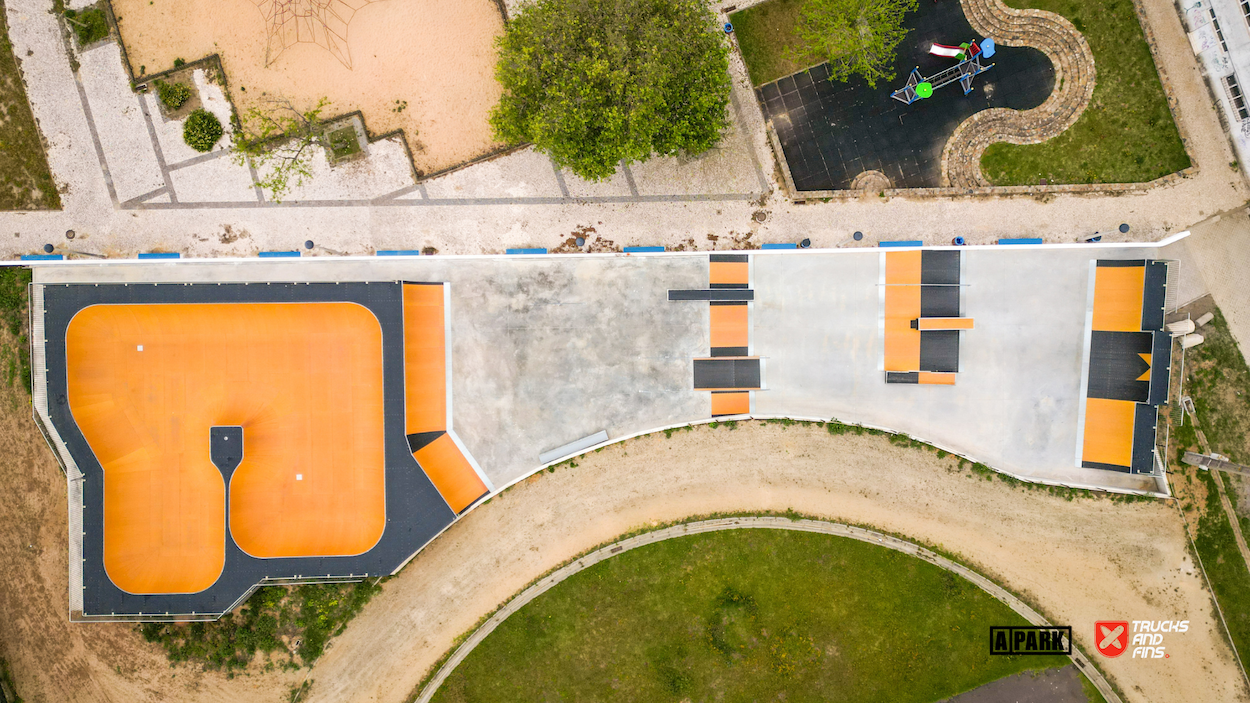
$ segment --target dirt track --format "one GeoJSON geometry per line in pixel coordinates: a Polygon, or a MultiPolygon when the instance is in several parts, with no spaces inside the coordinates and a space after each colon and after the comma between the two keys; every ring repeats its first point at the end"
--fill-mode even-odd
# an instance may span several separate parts
{"type": "MultiPolygon", "coordinates": [[[[868,524],[943,547],[1039,606],[1056,622],[1073,625],[1079,644],[1091,651],[1095,619],[1189,619],[1189,633],[1167,637],[1169,660],[1095,659],[1133,701],[1250,700],[1212,619],[1210,599],[1190,564],[1179,519],[1173,507],[1160,503],[1123,505],[1104,500],[1067,500],[979,479],[928,452],[891,446],[882,438],[832,437],[818,427],[740,426],[737,430],[705,428],[639,439],[585,458],[579,467],[533,477],[473,512],[427,549],[364,610],[312,671],[312,701],[404,701],[430,665],[464,632],[498,603],[559,562],[634,527],[717,511],[790,509],[845,521],[868,524]]],[[[281,701],[304,673],[255,673],[233,679],[169,664],[128,625],[70,625],[66,618],[64,480],[30,420],[24,392],[0,391],[0,474],[11,495],[0,506],[0,596],[0,652],[11,664],[20,693],[28,701],[281,701]]]]}
{"type": "Polygon", "coordinates": [[[1055,622],[1072,625],[1079,644],[1092,653],[1095,620],[1190,619],[1189,633],[1167,638],[1168,660],[1095,659],[1132,701],[1250,700],[1214,621],[1209,597],[1188,556],[1181,523],[1173,505],[1162,503],[1115,504],[1108,500],[1068,500],[972,477],[952,460],[914,449],[892,447],[884,438],[831,437],[821,429],[773,426],[699,429],[638,439],[587,457],[575,468],[535,476],[466,517],[421,554],[356,620],[312,673],[317,682],[310,701],[402,701],[448,645],[495,605],[559,562],[634,527],[717,511],[795,510],[833,519],[867,524],[941,546],[1040,607],[1055,622]]]}

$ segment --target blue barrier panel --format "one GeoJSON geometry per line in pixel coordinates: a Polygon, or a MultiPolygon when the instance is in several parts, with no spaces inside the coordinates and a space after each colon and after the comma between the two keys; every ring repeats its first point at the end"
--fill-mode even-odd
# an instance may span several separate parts
{"type": "Polygon", "coordinates": [[[506,250],[506,254],[511,255],[523,255],[544,254],[548,253],[546,248],[511,248],[506,250]]]}
{"type": "Polygon", "coordinates": [[[262,251],[257,255],[262,258],[294,257],[300,257],[302,253],[297,250],[292,251],[262,251]]]}
{"type": "Polygon", "coordinates": [[[797,245],[793,243],[762,243],[761,249],[767,250],[772,249],[792,249],[797,248],[797,245]]]}
{"type": "Polygon", "coordinates": [[[24,261],[42,261],[63,260],[64,256],[60,254],[29,254],[27,255],[23,255],[19,258],[24,261]]]}
{"type": "Polygon", "coordinates": [[[138,259],[181,259],[181,254],[176,252],[147,252],[138,254],[138,259]]]}
{"type": "Polygon", "coordinates": [[[923,240],[901,240],[899,241],[881,241],[878,246],[883,248],[894,247],[918,247],[923,246],[923,240]]]}
{"type": "Polygon", "coordinates": [[[659,252],[663,252],[667,249],[663,246],[635,246],[633,247],[624,247],[623,251],[626,253],[636,253],[659,252]]]}
{"type": "Polygon", "coordinates": [[[997,243],[1001,245],[1043,244],[1043,239],[1039,238],[1005,238],[1003,239],[998,239],[997,243]]]}
{"type": "Polygon", "coordinates": [[[419,250],[380,250],[375,252],[376,256],[418,256],[422,254],[419,250]]]}

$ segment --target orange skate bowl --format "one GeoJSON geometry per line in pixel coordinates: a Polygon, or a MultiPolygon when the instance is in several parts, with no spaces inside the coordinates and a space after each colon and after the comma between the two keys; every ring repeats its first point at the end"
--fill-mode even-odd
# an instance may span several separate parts
{"type": "Polygon", "coordinates": [[[358,555],[367,551],[380,540],[385,526],[382,329],[371,311],[353,303],[241,303],[207,304],[94,305],[79,311],[66,331],[68,400],[71,412],[104,471],[103,562],[109,578],[121,590],[136,594],[196,593],[213,585],[224,567],[227,532],[245,553],[259,558],[358,555]],[[209,457],[209,428],[224,425],[243,426],[244,457],[230,479],[228,516],[225,480],[209,457]]]}

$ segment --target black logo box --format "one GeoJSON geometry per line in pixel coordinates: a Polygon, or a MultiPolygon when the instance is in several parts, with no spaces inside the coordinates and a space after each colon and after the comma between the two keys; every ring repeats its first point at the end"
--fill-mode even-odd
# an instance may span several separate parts
{"type": "Polygon", "coordinates": [[[1072,628],[1068,626],[1021,627],[1017,626],[991,626],[990,631],[990,654],[995,655],[1055,654],[1071,654],[1072,628]]]}

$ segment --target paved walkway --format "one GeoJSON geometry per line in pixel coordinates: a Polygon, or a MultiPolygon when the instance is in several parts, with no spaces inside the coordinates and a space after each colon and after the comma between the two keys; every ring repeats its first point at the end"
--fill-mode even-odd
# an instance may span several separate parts
{"type": "MultiPolygon", "coordinates": [[[[432,247],[442,253],[498,252],[514,246],[558,247],[579,235],[600,251],[630,245],[663,245],[673,248],[723,249],[810,238],[815,247],[850,246],[852,232],[865,232],[861,246],[892,239],[919,239],[943,245],[960,235],[973,243],[992,243],[1001,237],[1036,236],[1051,241],[1075,241],[1099,231],[1107,242],[1155,240],[1250,200],[1240,172],[1227,166],[1234,158],[1171,2],[1144,0],[1144,11],[1154,29],[1161,67],[1170,74],[1191,156],[1201,168],[1196,175],[1142,194],[933,198],[868,196],[847,201],[797,205],[763,191],[777,189],[775,167],[760,112],[739,56],[730,59],[735,98],[734,131],[724,149],[699,159],[663,159],[629,167],[605,184],[581,183],[554,170],[546,159],[527,150],[420,183],[389,171],[365,182],[328,173],[332,181],[281,203],[259,202],[248,181],[225,169],[230,159],[172,160],[152,168],[110,154],[123,126],[150,138],[139,99],[100,88],[114,85],[123,68],[98,48],[86,53],[76,77],[49,0],[8,0],[6,10],[35,115],[48,142],[49,159],[66,207],[61,213],[0,213],[0,259],[40,251],[46,243],[114,257],[161,249],[197,256],[250,256],[261,250],[291,250],[313,239],[313,255],[432,247]],[[1132,226],[1126,235],[1115,230],[1123,222],[1132,226]]],[[[150,114],[160,145],[164,127],[150,114]]]]}
{"type": "Polygon", "coordinates": [[[1044,52],[1055,67],[1055,90],[1041,106],[1023,111],[1000,108],[978,112],[961,124],[947,142],[942,159],[943,187],[984,187],[992,185],[981,173],[981,156],[992,143],[1033,144],[1049,140],[1074,125],[1089,103],[1095,86],[1096,74],[1093,55],[1084,37],[1068,20],[1057,14],[1039,10],[1019,10],[1006,7],[1000,0],[963,0],[962,5],[969,22],[977,32],[1007,46],[1031,46],[1044,52]]]}
{"type": "MultiPolygon", "coordinates": [[[[1009,607],[1026,620],[1036,626],[1052,625],[1049,621],[1011,593],[972,570],[911,542],[876,532],[835,522],[775,517],[739,517],[692,522],[644,533],[601,548],[583,556],[543,577],[510,600],[474,631],[433,676],[416,699],[416,703],[428,703],[451,672],[492,632],[509,617],[537,597],[579,572],[626,551],[674,538],[733,529],[774,529],[816,533],[848,538],[880,546],[922,559],[966,579],[1009,607]]],[[[1120,699],[1102,675],[1073,642],[1071,660],[1090,680],[1108,703],[1120,703],[1120,699]]]]}

